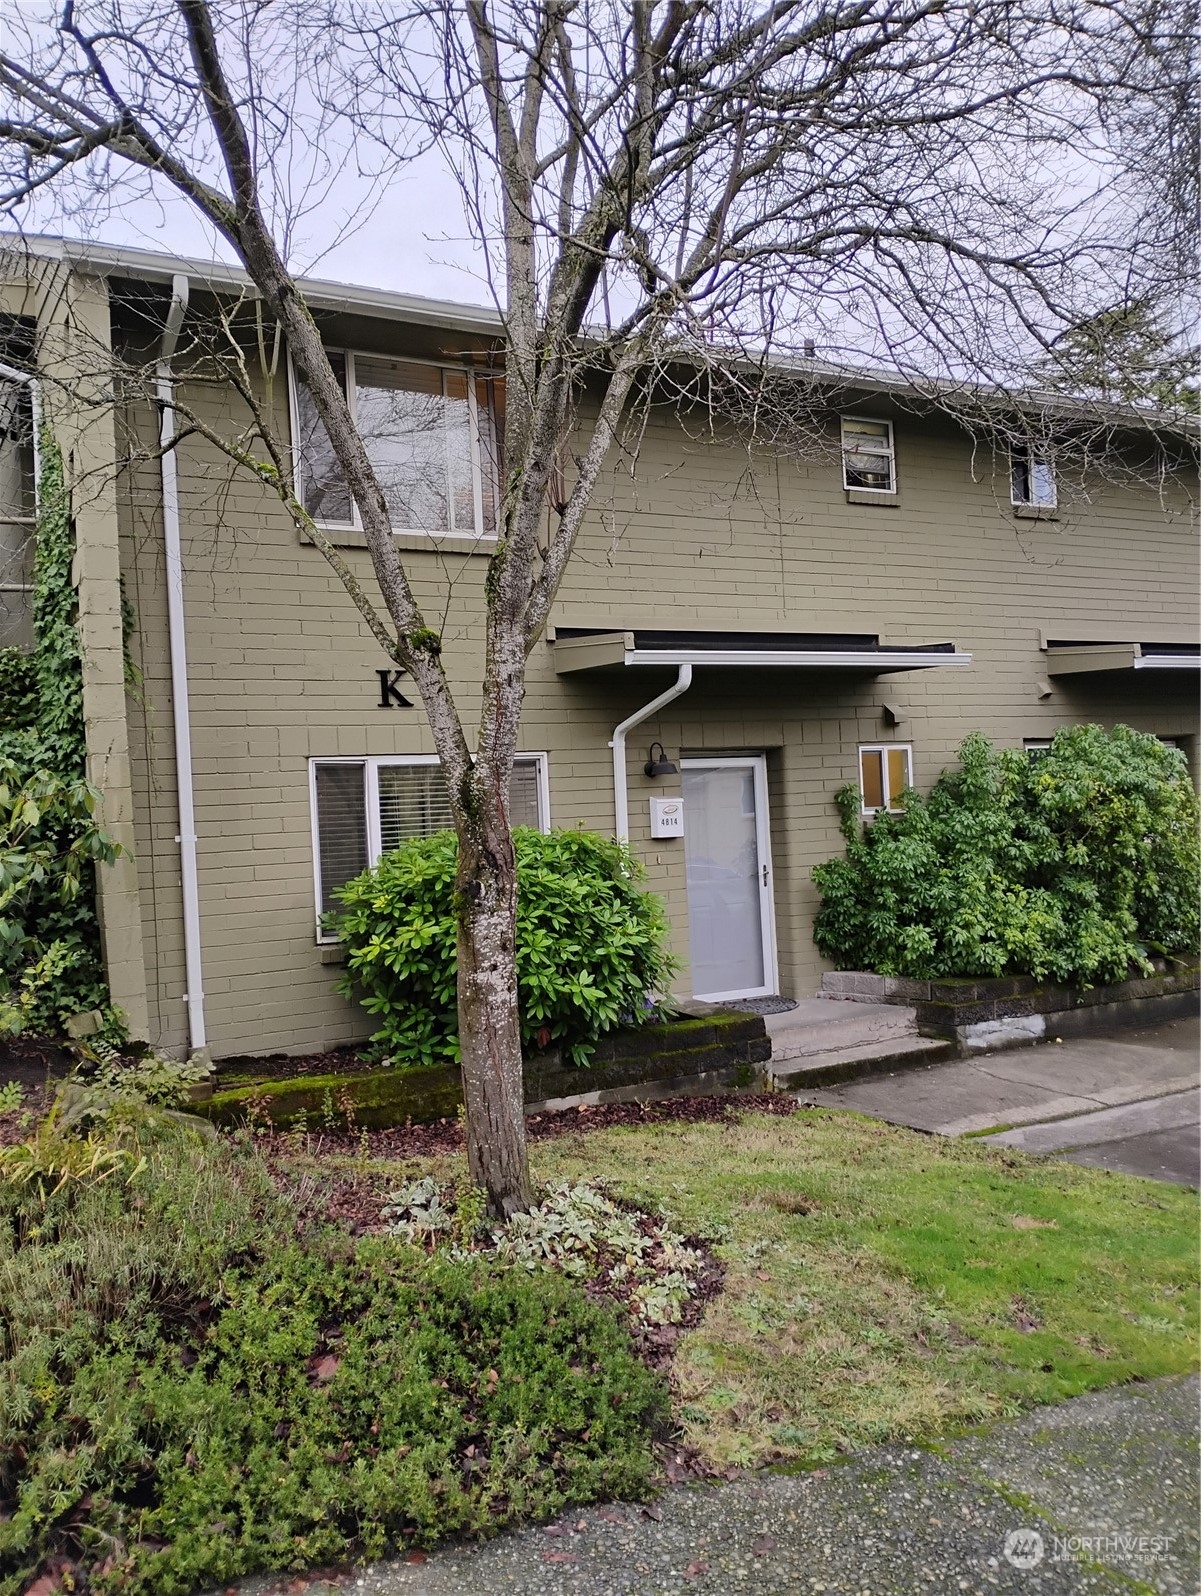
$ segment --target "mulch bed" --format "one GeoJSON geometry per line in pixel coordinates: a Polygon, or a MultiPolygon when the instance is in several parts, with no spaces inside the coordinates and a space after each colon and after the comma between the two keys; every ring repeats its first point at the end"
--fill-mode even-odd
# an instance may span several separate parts
{"type": "MultiPolygon", "coordinates": [[[[538,1140],[623,1127],[636,1127],[662,1123],[690,1123],[717,1122],[752,1111],[787,1116],[797,1111],[798,1103],[788,1094],[734,1094],[703,1096],[682,1096],[640,1103],[612,1103],[545,1112],[526,1116],[527,1139],[538,1140]]],[[[354,1132],[335,1130],[305,1137],[302,1148],[312,1154],[338,1156],[359,1155],[374,1160],[424,1159],[457,1153],[464,1149],[465,1139],[462,1121],[445,1118],[429,1123],[354,1132]]],[[[289,1133],[276,1133],[273,1139],[286,1143],[289,1133]]]]}
{"type": "Polygon", "coordinates": [[[69,1047],[47,1038],[28,1038],[17,1036],[6,1038],[0,1043],[0,1084],[16,1080],[23,1086],[41,1086],[50,1078],[62,1078],[74,1068],[77,1058],[69,1047]]]}
{"type": "Polygon", "coordinates": [[[0,1085],[16,1082],[23,1089],[20,1108],[0,1114],[0,1146],[12,1145],[25,1140],[34,1126],[49,1109],[58,1082],[70,1073],[76,1062],[75,1056],[68,1048],[50,1040],[19,1037],[5,1038],[0,1045],[0,1085]]]}
{"type": "MultiPolygon", "coordinates": [[[[322,1220],[346,1227],[353,1235],[380,1234],[387,1230],[379,1212],[406,1172],[364,1168],[352,1172],[334,1165],[321,1169],[322,1158],[357,1156],[372,1161],[418,1161],[461,1151],[465,1140],[461,1122],[443,1119],[436,1123],[354,1133],[334,1132],[300,1138],[265,1133],[259,1140],[277,1181],[289,1191],[307,1223],[322,1220]]],[[[785,1117],[798,1111],[797,1102],[784,1094],[739,1094],[673,1098],[644,1103],[603,1104],[528,1116],[527,1131],[531,1141],[598,1131],[616,1127],[668,1123],[720,1122],[754,1111],[785,1117]]],[[[703,1257],[696,1290],[683,1304],[679,1324],[641,1327],[633,1331],[634,1346],[647,1365],[670,1381],[673,1359],[680,1338],[701,1321],[707,1305],[722,1289],[726,1268],[703,1239],[688,1236],[687,1243],[703,1257]]],[[[690,1448],[664,1442],[658,1448],[665,1477],[673,1484],[688,1479],[725,1477],[735,1471],[716,1469],[690,1448]]],[[[623,1306],[629,1285],[603,1277],[582,1282],[588,1295],[623,1306]]]]}

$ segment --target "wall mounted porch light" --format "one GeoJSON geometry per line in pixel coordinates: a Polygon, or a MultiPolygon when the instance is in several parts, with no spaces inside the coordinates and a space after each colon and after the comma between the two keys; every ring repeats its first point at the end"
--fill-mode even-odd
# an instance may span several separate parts
{"type": "Polygon", "coordinates": [[[666,757],[663,745],[658,742],[652,742],[648,751],[648,759],[644,766],[644,771],[647,776],[653,778],[678,774],[678,767],[666,757]],[[654,758],[656,748],[659,753],[658,759],[654,758]]]}

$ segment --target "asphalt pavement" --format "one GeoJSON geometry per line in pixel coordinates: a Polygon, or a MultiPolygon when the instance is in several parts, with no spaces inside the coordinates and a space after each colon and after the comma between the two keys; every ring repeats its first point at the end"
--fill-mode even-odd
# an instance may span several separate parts
{"type": "Polygon", "coordinates": [[[357,1569],[336,1584],[303,1577],[258,1579],[236,1587],[241,1596],[304,1590],[314,1596],[347,1590],[367,1596],[811,1596],[1130,1596],[1196,1596],[1199,1582],[1197,1380],[1194,1376],[1110,1389],[987,1427],[934,1447],[875,1447],[827,1469],[793,1475],[751,1472],[721,1486],[674,1486],[646,1509],[629,1503],[578,1510],[549,1525],[528,1527],[481,1545],[448,1545],[431,1553],[357,1569]]]}

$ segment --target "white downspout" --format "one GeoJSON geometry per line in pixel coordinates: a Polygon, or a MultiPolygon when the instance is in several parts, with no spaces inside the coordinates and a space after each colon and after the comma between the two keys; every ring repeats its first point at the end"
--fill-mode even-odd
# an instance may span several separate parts
{"type": "Polygon", "coordinates": [[[156,396],[162,410],[160,435],[164,533],[179,831],[176,841],[180,845],[187,1009],[190,1046],[193,1053],[206,1048],[200,917],[186,641],[177,462],[174,446],[175,434],[174,388],[171,365],[189,300],[189,279],[180,273],[172,279],[172,296],[164,327],[159,359],[156,364],[156,396]]]}
{"type": "Polygon", "coordinates": [[[628,732],[664,706],[687,691],[691,684],[693,667],[691,663],[680,664],[677,680],[673,685],[620,723],[614,730],[609,746],[613,752],[613,768],[615,811],[615,834],[618,842],[629,842],[628,798],[626,764],[626,737],[628,732]]]}

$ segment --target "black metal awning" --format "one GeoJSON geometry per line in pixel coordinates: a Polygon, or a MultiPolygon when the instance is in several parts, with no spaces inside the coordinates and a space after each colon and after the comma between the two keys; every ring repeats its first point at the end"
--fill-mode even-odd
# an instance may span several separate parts
{"type": "Polygon", "coordinates": [[[1186,644],[1147,642],[1106,642],[1048,639],[1046,649],[1048,674],[1054,676],[1151,670],[1184,673],[1201,671],[1201,644],[1186,644]]]}
{"type": "Polygon", "coordinates": [[[836,634],[646,629],[614,630],[556,627],[552,643],[557,673],[562,674],[606,668],[641,666],[850,670],[862,674],[880,674],[908,670],[970,665],[972,657],[949,642],[918,645],[891,645],[870,634],[836,634]]]}

